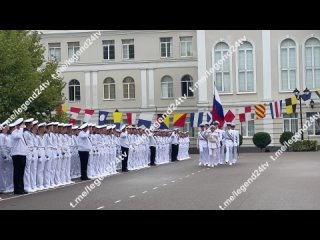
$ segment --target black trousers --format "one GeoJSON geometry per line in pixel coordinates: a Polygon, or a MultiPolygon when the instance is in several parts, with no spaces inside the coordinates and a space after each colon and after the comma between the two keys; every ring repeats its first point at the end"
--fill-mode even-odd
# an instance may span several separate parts
{"type": "Polygon", "coordinates": [[[179,148],[179,144],[172,144],[171,160],[172,161],[177,161],[177,159],[179,148]]]}
{"type": "Polygon", "coordinates": [[[14,155],[16,156],[12,156],[13,164],[13,169],[14,167],[13,173],[14,191],[14,193],[20,193],[24,191],[24,175],[26,163],[26,156],[18,155],[14,155]]]}
{"type": "Polygon", "coordinates": [[[123,160],[122,161],[122,171],[126,171],[128,170],[127,168],[128,160],[129,148],[123,147],[121,145],[122,156],[123,160]]]}
{"type": "Polygon", "coordinates": [[[150,165],[155,165],[155,161],[156,151],[156,147],[154,146],[150,146],[150,154],[151,152],[150,159],[150,165]]]}
{"type": "Polygon", "coordinates": [[[89,151],[78,151],[80,159],[81,169],[81,178],[88,178],[87,174],[87,170],[89,157],[89,151]]]}

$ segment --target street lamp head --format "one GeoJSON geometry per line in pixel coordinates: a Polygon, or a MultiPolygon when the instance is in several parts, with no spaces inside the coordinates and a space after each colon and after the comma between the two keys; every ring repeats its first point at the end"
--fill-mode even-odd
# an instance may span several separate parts
{"type": "Polygon", "coordinates": [[[307,87],[303,92],[305,93],[303,94],[307,94],[306,95],[310,93],[310,91],[307,87]]]}
{"type": "Polygon", "coordinates": [[[315,102],[311,99],[310,104],[310,106],[313,110],[315,103],[315,102]]]}
{"type": "Polygon", "coordinates": [[[293,90],[294,95],[298,98],[300,92],[296,87],[294,91],[293,90]]]}

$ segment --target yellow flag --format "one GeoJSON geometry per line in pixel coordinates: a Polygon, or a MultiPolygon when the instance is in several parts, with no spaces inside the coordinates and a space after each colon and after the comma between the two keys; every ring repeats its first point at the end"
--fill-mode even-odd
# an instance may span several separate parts
{"type": "Polygon", "coordinates": [[[120,112],[113,112],[113,117],[114,123],[121,123],[122,121],[122,115],[124,115],[120,112]]]}

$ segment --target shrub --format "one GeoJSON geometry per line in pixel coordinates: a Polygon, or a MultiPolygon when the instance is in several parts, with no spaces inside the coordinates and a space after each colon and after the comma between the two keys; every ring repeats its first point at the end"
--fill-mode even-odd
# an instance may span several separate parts
{"type": "Polygon", "coordinates": [[[254,144],[256,144],[254,145],[261,149],[262,152],[262,149],[267,147],[271,142],[271,137],[269,133],[263,132],[259,132],[255,134],[254,133],[253,140],[252,138],[254,144]]]}
{"type": "Polygon", "coordinates": [[[301,140],[296,142],[295,141],[292,145],[292,148],[294,152],[309,151],[317,151],[317,141],[315,140],[301,140]]]}
{"type": "Polygon", "coordinates": [[[243,143],[243,137],[240,133],[239,135],[239,145],[240,147],[243,143]]]}
{"type": "Polygon", "coordinates": [[[281,145],[284,145],[284,142],[288,142],[288,140],[290,140],[294,135],[294,133],[290,132],[283,132],[280,137],[280,141],[281,145]]]}

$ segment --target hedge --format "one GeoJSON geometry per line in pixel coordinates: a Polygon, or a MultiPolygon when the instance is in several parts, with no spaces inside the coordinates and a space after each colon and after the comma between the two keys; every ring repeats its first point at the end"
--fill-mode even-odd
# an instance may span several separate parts
{"type": "Polygon", "coordinates": [[[315,140],[300,140],[296,142],[295,141],[292,145],[292,148],[294,152],[311,151],[317,151],[317,141],[315,140]]]}

